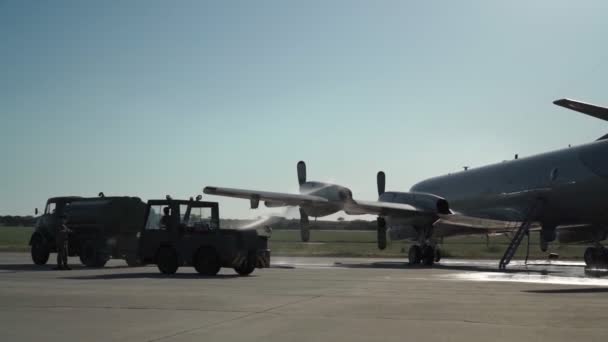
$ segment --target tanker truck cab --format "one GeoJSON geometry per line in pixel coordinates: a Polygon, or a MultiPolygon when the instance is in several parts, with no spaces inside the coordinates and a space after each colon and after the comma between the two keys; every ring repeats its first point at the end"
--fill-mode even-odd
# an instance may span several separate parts
{"type": "Polygon", "coordinates": [[[254,229],[244,230],[220,229],[219,208],[218,203],[202,201],[198,199],[182,200],[169,199],[161,200],[149,200],[147,204],[145,222],[140,234],[139,245],[139,258],[145,264],[156,264],[162,274],[174,274],[180,266],[193,266],[200,275],[211,276],[217,275],[221,267],[231,267],[240,275],[249,275],[256,268],[268,267],[270,259],[270,252],[267,247],[267,237],[259,236],[254,229]]]}
{"type": "Polygon", "coordinates": [[[31,255],[33,262],[37,265],[43,265],[47,263],[51,252],[56,252],[55,235],[62,222],[61,218],[65,212],[70,203],[81,198],[76,196],[65,196],[61,197],[54,197],[47,200],[43,214],[38,219],[36,225],[29,242],[31,249],[31,255]]]}
{"type": "Polygon", "coordinates": [[[40,265],[47,264],[50,252],[56,252],[55,236],[62,222],[62,215],[67,218],[67,226],[71,231],[68,238],[68,256],[79,256],[82,264],[88,267],[103,267],[110,258],[123,259],[131,266],[135,266],[139,264],[137,257],[138,247],[138,234],[144,221],[144,214],[146,205],[139,197],[116,196],[107,197],[102,193],[97,197],[55,197],[48,199],[44,214],[40,217],[30,240],[32,259],[35,264],[40,265]]]}

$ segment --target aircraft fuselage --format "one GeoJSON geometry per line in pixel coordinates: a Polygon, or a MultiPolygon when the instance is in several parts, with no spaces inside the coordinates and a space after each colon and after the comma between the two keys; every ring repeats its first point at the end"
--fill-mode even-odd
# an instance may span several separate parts
{"type": "Polygon", "coordinates": [[[466,215],[503,220],[521,220],[531,201],[522,201],[526,193],[544,199],[546,205],[535,220],[550,226],[578,223],[608,224],[608,207],[604,199],[608,193],[608,140],[601,140],[579,146],[572,147],[519,159],[512,160],[428,179],[414,185],[410,191],[431,193],[444,197],[449,203],[452,210],[466,215]]]}

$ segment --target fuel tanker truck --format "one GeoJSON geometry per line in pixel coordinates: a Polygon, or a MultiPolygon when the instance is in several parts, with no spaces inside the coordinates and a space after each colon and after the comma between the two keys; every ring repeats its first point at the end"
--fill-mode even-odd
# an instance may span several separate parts
{"type": "Polygon", "coordinates": [[[129,266],[135,266],[139,264],[138,251],[138,234],[145,221],[146,204],[139,197],[105,197],[101,192],[99,197],[87,198],[70,196],[66,197],[56,197],[48,199],[44,212],[39,219],[30,240],[31,256],[34,263],[38,265],[43,265],[47,263],[50,253],[56,252],[55,235],[62,223],[63,216],[67,219],[67,225],[70,230],[68,256],[79,256],[82,264],[88,267],[103,267],[110,258],[124,259],[129,266]]]}
{"type": "Polygon", "coordinates": [[[56,252],[55,236],[62,223],[63,217],[67,220],[66,225],[71,231],[68,235],[68,256],[79,256],[83,265],[90,267],[103,267],[110,258],[124,259],[129,266],[156,264],[162,274],[172,275],[182,266],[193,266],[200,275],[215,276],[222,267],[233,268],[239,275],[247,276],[257,268],[265,268],[270,266],[270,251],[268,247],[269,229],[260,232],[256,229],[220,229],[219,206],[217,202],[201,201],[202,195],[185,201],[170,198],[150,200],[145,204],[139,197],[105,197],[102,192],[97,198],[72,197],[56,197],[48,199],[44,212],[39,219],[30,240],[32,261],[39,266],[47,263],[51,252],[56,252]]]}

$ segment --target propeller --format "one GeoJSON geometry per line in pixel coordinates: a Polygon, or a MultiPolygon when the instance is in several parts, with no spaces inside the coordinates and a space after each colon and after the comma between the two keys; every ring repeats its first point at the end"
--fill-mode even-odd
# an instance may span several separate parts
{"type": "Polygon", "coordinates": [[[378,249],[382,250],[386,249],[387,245],[387,233],[386,222],[384,218],[380,216],[377,219],[377,226],[378,224],[377,233],[377,245],[378,249]]]}
{"type": "MultiPolygon", "coordinates": [[[[383,250],[387,247],[387,236],[386,221],[382,216],[378,216],[377,221],[377,243],[378,249],[383,250]]],[[[385,192],[385,188],[386,178],[385,174],[382,170],[377,173],[377,183],[378,195],[381,196],[385,192]]]]}
{"type": "Polygon", "coordinates": [[[385,185],[386,179],[385,174],[383,171],[379,171],[377,174],[377,183],[378,195],[381,196],[385,191],[385,185]]]}
{"type": "Polygon", "coordinates": [[[297,169],[298,181],[300,185],[306,183],[306,165],[304,161],[299,161],[297,164],[297,169]]]}
{"type": "Polygon", "coordinates": [[[300,216],[300,228],[301,238],[302,242],[308,242],[310,238],[310,230],[308,225],[309,221],[307,213],[301,208],[299,208],[300,216]]]}

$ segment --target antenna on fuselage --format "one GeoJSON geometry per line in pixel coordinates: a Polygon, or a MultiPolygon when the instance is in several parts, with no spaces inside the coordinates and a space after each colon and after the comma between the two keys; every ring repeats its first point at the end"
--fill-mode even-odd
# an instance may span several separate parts
{"type": "Polygon", "coordinates": [[[463,170],[466,171],[469,169],[469,166],[463,166],[463,170]]]}

